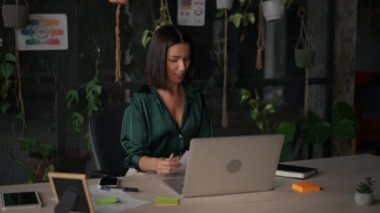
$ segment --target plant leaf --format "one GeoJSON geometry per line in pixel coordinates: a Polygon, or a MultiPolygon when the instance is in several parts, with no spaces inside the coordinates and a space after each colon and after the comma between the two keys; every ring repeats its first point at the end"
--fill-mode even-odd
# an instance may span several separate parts
{"type": "Polygon", "coordinates": [[[79,94],[77,90],[69,90],[66,95],[67,108],[69,109],[71,108],[71,104],[74,103],[78,103],[79,101],[79,94]]]}
{"type": "Polygon", "coordinates": [[[256,23],[255,22],[255,18],[254,13],[249,13],[248,16],[248,21],[252,24],[256,23]]]}
{"type": "Polygon", "coordinates": [[[0,69],[0,75],[4,77],[5,81],[6,79],[7,81],[14,72],[14,66],[12,64],[5,62],[6,63],[2,63],[0,69]]]}
{"type": "Polygon", "coordinates": [[[84,116],[82,114],[78,112],[74,112],[73,114],[72,112],[71,119],[71,125],[75,132],[79,133],[83,124],[84,120],[84,116]]]}
{"type": "Polygon", "coordinates": [[[264,111],[267,113],[275,113],[275,105],[273,104],[266,104],[264,108],[264,111]]]}
{"type": "Polygon", "coordinates": [[[7,112],[10,107],[10,103],[8,102],[3,102],[2,104],[1,102],[0,109],[0,110],[3,114],[7,112]]]}
{"type": "Polygon", "coordinates": [[[243,15],[239,13],[235,13],[235,14],[230,15],[228,20],[233,23],[233,25],[237,28],[239,28],[242,21],[243,15]]]}
{"type": "Polygon", "coordinates": [[[296,133],[297,127],[295,123],[286,122],[282,122],[277,126],[276,131],[277,133],[282,134],[283,134],[285,138],[284,139],[284,144],[290,143],[295,139],[295,135],[296,133]]]}
{"type": "Polygon", "coordinates": [[[16,58],[14,54],[10,53],[6,53],[5,56],[5,60],[9,62],[16,62],[16,58]]]}
{"type": "Polygon", "coordinates": [[[150,30],[144,30],[142,37],[141,43],[142,41],[142,45],[145,49],[147,47],[151,39],[153,32],[150,30]]]}
{"type": "Polygon", "coordinates": [[[250,99],[251,97],[251,91],[245,88],[241,88],[240,91],[240,102],[243,103],[250,99]]]}
{"type": "Polygon", "coordinates": [[[331,126],[328,122],[322,121],[318,121],[320,122],[313,123],[307,130],[305,134],[305,139],[304,137],[305,143],[312,144],[318,144],[326,142],[328,138],[331,134],[331,126]]]}

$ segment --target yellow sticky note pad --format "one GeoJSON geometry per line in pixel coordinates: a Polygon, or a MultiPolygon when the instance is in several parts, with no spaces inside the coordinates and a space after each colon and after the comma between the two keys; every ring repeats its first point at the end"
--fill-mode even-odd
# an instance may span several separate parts
{"type": "Polygon", "coordinates": [[[310,182],[297,182],[292,184],[292,190],[299,192],[315,192],[320,191],[320,186],[314,183],[310,182]]]}
{"type": "Polygon", "coordinates": [[[155,199],[155,205],[158,206],[178,206],[179,204],[179,197],[163,196],[157,196],[155,199]]]}
{"type": "Polygon", "coordinates": [[[114,196],[106,196],[108,197],[104,197],[96,199],[95,202],[98,205],[106,205],[113,204],[119,202],[118,198],[114,196]]]}

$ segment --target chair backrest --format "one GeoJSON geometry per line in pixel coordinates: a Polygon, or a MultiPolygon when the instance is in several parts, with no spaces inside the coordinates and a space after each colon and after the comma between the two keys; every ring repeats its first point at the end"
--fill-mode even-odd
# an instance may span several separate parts
{"type": "Polygon", "coordinates": [[[96,169],[99,170],[99,173],[108,173],[103,175],[124,176],[128,168],[125,167],[124,162],[126,156],[120,142],[120,137],[122,120],[124,112],[128,104],[124,103],[122,104],[116,104],[104,107],[98,110],[91,118],[89,122],[89,129],[92,145],[92,153],[95,163],[96,169]]]}

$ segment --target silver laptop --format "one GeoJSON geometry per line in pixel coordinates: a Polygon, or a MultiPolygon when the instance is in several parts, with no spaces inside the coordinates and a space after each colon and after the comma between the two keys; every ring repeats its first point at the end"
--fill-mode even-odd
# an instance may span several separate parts
{"type": "MultiPolygon", "coordinates": [[[[191,140],[189,152],[189,157],[186,168],[183,184],[183,188],[179,185],[181,181],[177,179],[173,180],[175,183],[174,189],[178,191],[182,188],[182,197],[189,197],[219,195],[263,191],[267,191],[272,189],[276,170],[280,155],[284,139],[283,135],[254,135],[250,136],[237,136],[204,138],[195,138],[191,140]]],[[[170,180],[164,181],[170,185],[170,180]]]]}

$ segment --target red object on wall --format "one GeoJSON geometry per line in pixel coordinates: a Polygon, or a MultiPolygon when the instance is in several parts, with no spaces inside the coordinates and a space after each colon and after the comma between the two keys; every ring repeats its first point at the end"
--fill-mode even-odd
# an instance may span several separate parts
{"type": "Polygon", "coordinates": [[[369,81],[373,78],[374,74],[373,72],[355,72],[355,84],[358,85],[364,85],[368,84],[369,81]]]}

